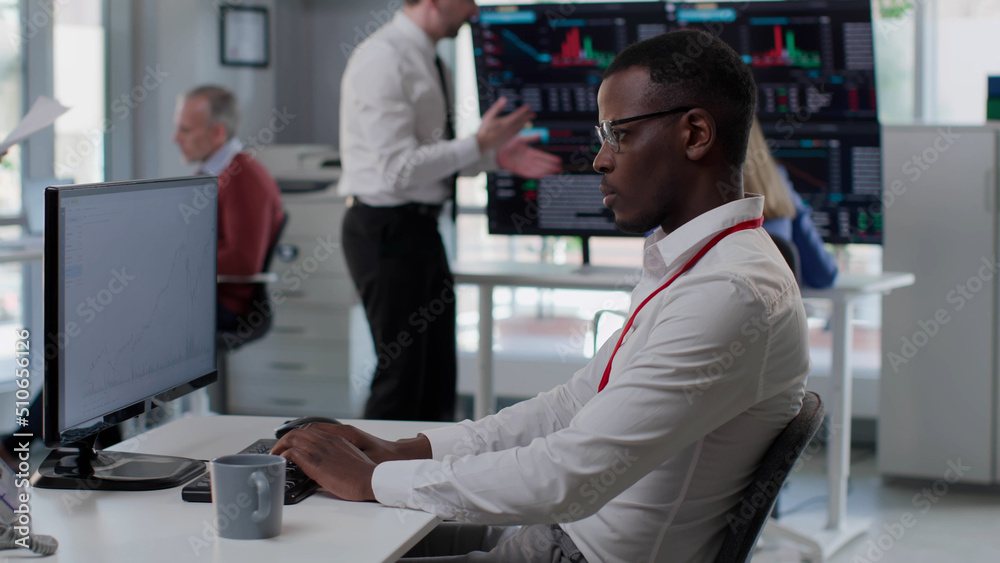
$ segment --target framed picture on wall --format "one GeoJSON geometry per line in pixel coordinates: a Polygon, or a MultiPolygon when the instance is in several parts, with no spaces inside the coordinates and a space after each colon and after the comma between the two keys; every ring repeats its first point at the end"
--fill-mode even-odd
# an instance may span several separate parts
{"type": "Polygon", "coordinates": [[[237,66],[265,67],[269,66],[270,60],[269,29],[269,13],[267,7],[249,6],[221,5],[220,10],[220,61],[222,65],[237,66]]]}

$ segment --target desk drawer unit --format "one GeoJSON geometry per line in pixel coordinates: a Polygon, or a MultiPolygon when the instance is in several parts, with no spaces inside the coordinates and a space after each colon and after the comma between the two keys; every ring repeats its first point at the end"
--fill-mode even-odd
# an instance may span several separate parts
{"type": "Polygon", "coordinates": [[[261,377],[254,376],[241,378],[231,384],[229,399],[231,403],[242,404],[241,414],[255,415],[298,416],[300,412],[323,416],[342,417],[351,410],[350,399],[350,387],[348,379],[331,379],[318,381],[313,378],[301,378],[292,376],[276,377],[261,377]]]}
{"type": "Polygon", "coordinates": [[[283,194],[283,203],[289,214],[289,220],[272,263],[272,271],[278,275],[279,281],[268,286],[269,292],[277,295],[272,327],[265,337],[244,347],[229,357],[228,408],[234,414],[295,416],[312,415],[347,417],[358,415],[352,407],[350,392],[350,309],[358,300],[343,258],[340,242],[341,222],[346,208],[343,200],[333,195],[336,188],[332,186],[322,194],[283,194]]]}

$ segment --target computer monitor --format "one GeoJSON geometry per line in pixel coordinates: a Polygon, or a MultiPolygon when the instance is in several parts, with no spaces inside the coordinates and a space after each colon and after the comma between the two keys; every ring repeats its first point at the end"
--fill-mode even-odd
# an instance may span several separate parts
{"type": "Polygon", "coordinates": [[[669,3],[666,12],[671,29],[702,29],[717,35],[734,49],[750,67],[757,83],[759,94],[757,113],[762,121],[782,120],[793,116],[799,121],[850,121],[875,122],[877,117],[873,36],[870,0],[811,0],[795,1],[689,3],[669,3]]]}
{"type": "Polygon", "coordinates": [[[880,138],[877,116],[871,7],[869,0],[814,0],[753,2],[626,2],[484,6],[471,29],[481,109],[503,96],[509,100],[508,110],[527,103],[538,114],[531,132],[541,134],[542,147],[562,157],[567,168],[561,173],[537,180],[523,179],[502,171],[488,175],[488,225],[491,234],[619,236],[612,213],[604,207],[598,188],[601,177],[589,168],[599,146],[593,130],[598,114],[596,96],[604,70],[616,54],[632,43],[671,30],[700,28],[725,40],[751,68],[758,85],[758,115],[798,191],[814,209],[814,217],[828,243],[881,243],[881,203],[880,138]]]}
{"type": "Polygon", "coordinates": [[[777,163],[787,171],[788,177],[795,190],[813,210],[811,217],[824,241],[834,244],[881,244],[883,236],[880,133],[878,124],[860,123],[808,123],[791,132],[784,131],[772,122],[762,123],[761,129],[777,163]]]}
{"type": "Polygon", "coordinates": [[[826,242],[837,244],[854,243],[877,244],[882,243],[881,168],[880,130],[877,115],[874,45],[870,0],[812,0],[799,2],[780,1],[758,2],[670,3],[666,12],[671,29],[700,28],[719,36],[735,50],[752,69],[758,89],[757,115],[776,160],[787,170],[793,187],[813,209],[812,219],[826,242]]]}
{"type": "Polygon", "coordinates": [[[614,57],[631,43],[664,33],[667,29],[664,2],[617,2],[592,4],[552,4],[484,6],[471,26],[481,108],[487,108],[501,97],[507,97],[509,110],[527,103],[538,115],[530,132],[541,135],[543,148],[562,157],[565,171],[537,180],[522,179],[502,170],[488,176],[489,196],[487,210],[490,234],[510,234],[597,236],[620,236],[611,211],[604,207],[599,189],[601,176],[592,170],[592,160],[600,147],[593,129],[598,117],[597,96],[603,73],[614,57]]]}
{"type": "Polygon", "coordinates": [[[212,382],[217,378],[215,341],[216,311],[217,178],[203,177],[48,187],[45,192],[46,228],[44,264],[45,318],[44,439],[49,447],[59,447],[43,463],[31,482],[38,487],[143,490],[174,487],[204,472],[204,462],[187,459],[94,449],[96,436],[101,431],[212,382]]]}

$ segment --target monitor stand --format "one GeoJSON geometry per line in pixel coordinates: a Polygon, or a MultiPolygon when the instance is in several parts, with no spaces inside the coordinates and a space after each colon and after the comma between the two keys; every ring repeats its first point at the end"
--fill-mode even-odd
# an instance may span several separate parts
{"type": "Polygon", "coordinates": [[[589,236],[581,236],[582,263],[582,269],[587,269],[590,265],[590,259],[589,236]]]}
{"type": "Polygon", "coordinates": [[[39,488],[58,489],[123,490],[153,490],[175,487],[187,482],[205,471],[206,467],[203,461],[184,458],[115,451],[98,451],[94,448],[96,434],[86,440],[52,451],[33,476],[32,485],[39,488]]]}

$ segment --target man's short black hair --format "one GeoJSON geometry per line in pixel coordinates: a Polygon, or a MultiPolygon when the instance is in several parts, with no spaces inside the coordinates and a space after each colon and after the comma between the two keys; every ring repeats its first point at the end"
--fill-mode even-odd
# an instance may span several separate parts
{"type": "Polygon", "coordinates": [[[699,30],[683,30],[667,33],[633,44],[619,54],[605,71],[604,78],[631,67],[648,68],[654,87],[648,94],[658,104],[649,111],[665,110],[681,106],[703,107],[710,112],[716,121],[718,142],[728,163],[737,167],[742,165],[746,157],[748,138],[753,119],[757,92],[756,85],[750,70],[737,53],[718,37],[699,30]]]}

